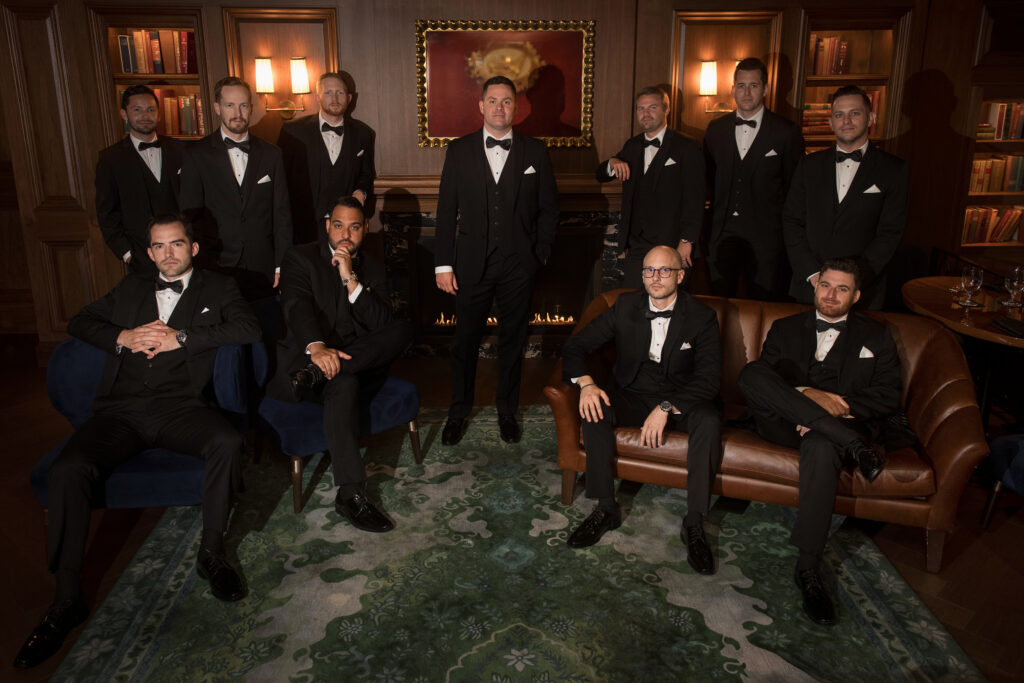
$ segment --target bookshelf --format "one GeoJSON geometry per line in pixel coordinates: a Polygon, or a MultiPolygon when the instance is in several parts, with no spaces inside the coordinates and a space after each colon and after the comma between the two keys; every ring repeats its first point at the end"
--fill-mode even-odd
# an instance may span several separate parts
{"type": "Polygon", "coordinates": [[[149,86],[157,93],[160,112],[158,133],[184,139],[197,139],[209,132],[212,113],[209,107],[209,87],[206,76],[201,9],[164,6],[128,7],[92,7],[89,11],[96,47],[96,72],[103,98],[101,107],[110,143],[126,135],[126,128],[119,115],[121,91],[131,86],[141,84],[149,86]]]}
{"type": "Polygon", "coordinates": [[[910,11],[898,8],[853,12],[849,10],[817,10],[808,12],[803,42],[800,97],[801,123],[808,153],[832,145],[835,138],[829,127],[830,96],[838,87],[857,84],[872,97],[872,109],[876,115],[876,122],[870,132],[871,140],[884,146],[883,141],[891,135],[898,112],[910,32],[910,11]]]}
{"type": "Polygon", "coordinates": [[[1008,86],[979,85],[975,83],[972,111],[972,135],[973,147],[966,182],[965,203],[959,241],[961,247],[976,247],[999,248],[1024,246],[1024,141],[1024,85],[1008,86]]]}

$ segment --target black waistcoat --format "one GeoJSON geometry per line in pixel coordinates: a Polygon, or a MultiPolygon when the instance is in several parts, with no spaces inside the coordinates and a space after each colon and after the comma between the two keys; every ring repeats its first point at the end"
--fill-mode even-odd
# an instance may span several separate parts
{"type": "Polygon", "coordinates": [[[351,194],[352,189],[345,187],[342,171],[340,166],[341,156],[339,151],[338,161],[332,164],[325,144],[321,142],[318,146],[317,163],[317,171],[319,175],[318,186],[318,196],[314,199],[316,213],[314,217],[318,225],[322,225],[324,218],[336,200],[341,196],[351,194]]]}
{"type": "Polygon", "coordinates": [[[169,170],[165,168],[161,170],[161,181],[157,181],[144,162],[145,170],[142,172],[153,216],[169,213],[177,213],[179,209],[177,200],[169,178],[169,170]]]}
{"type": "Polygon", "coordinates": [[[824,360],[820,362],[813,358],[808,371],[808,378],[810,385],[818,389],[834,393],[839,393],[839,376],[846,333],[841,333],[826,356],[824,360]]]}
{"type": "Polygon", "coordinates": [[[727,206],[725,224],[727,233],[748,225],[753,225],[756,211],[752,193],[752,174],[754,166],[754,158],[749,149],[744,158],[740,158],[738,149],[734,142],[733,147],[734,161],[727,206]]]}
{"type": "Polygon", "coordinates": [[[514,180],[511,165],[507,160],[497,183],[494,182],[493,174],[488,166],[486,177],[487,205],[487,251],[488,255],[500,248],[506,248],[510,246],[507,239],[502,239],[503,234],[507,235],[514,223],[514,214],[513,199],[514,189],[513,184],[514,180]]]}

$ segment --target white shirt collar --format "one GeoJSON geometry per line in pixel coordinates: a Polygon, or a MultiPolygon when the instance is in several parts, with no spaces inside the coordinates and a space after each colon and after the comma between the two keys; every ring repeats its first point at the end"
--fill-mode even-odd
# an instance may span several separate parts
{"type": "MultiPolygon", "coordinates": [[[[192,276],[195,271],[194,265],[190,270],[176,279],[181,281],[183,286],[182,292],[184,292],[188,287],[192,276]]],[[[173,280],[168,280],[161,272],[157,275],[159,279],[166,282],[175,281],[173,280]]]]}
{"type": "MultiPolygon", "coordinates": [[[[867,140],[862,146],[858,148],[862,156],[862,160],[867,151],[870,144],[870,140],[867,140]]],[[[844,152],[839,147],[836,143],[835,148],[837,152],[844,152]]]]}
{"type": "Polygon", "coordinates": [[[655,307],[653,301],[649,295],[648,297],[649,310],[656,312],[667,311],[673,311],[674,307],[678,300],[678,292],[674,297],[672,301],[664,307],[660,309],[655,307]]]}
{"type": "Polygon", "coordinates": [[[736,110],[736,117],[746,120],[754,120],[757,124],[757,128],[759,128],[763,119],[765,108],[763,104],[758,111],[752,116],[748,118],[744,117],[736,110]]]}
{"type": "MultiPolygon", "coordinates": [[[[237,142],[244,142],[249,140],[249,131],[247,130],[244,137],[237,142]]],[[[220,129],[219,129],[223,139],[227,139],[228,137],[227,133],[224,130],[222,126],[220,129]]]]}
{"type": "Polygon", "coordinates": [[[498,137],[492,134],[484,127],[481,129],[483,130],[484,142],[486,143],[487,138],[493,138],[497,140],[511,139],[513,134],[513,130],[511,128],[504,136],[498,137]]]}
{"type": "Polygon", "coordinates": [[[132,135],[129,134],[129,137],[136,150],[139,151],[139,147],[142,142],[155,142],[159,140],[158,135],[154,134],[151,140],[141,140],[132,135]]]}
{"type": "Polygon", "coordinates": [[[816,320],[820,320],[832,323],[844,322],[848,319],[849,313],[836,320],[832,321],[827,320],[817,311],[815,311],[816,320]]]}
{"type": "Polygon", "coordinates": [[[332,124],[324,119],[322,112],[318,114],[318,119],[319,121],[318,130],[323,133],[322,128],[324,124],[334,127],[335,125],[344,126],[344,116],[341,123],[337,124],[332,124]]]}
{"type": "Polygon", "coordinates": [[[652,140],[656,139],[659,140],[659,143],[663,143],[665,134],[667,130],[667,124],[662,126],[662,127],[654,137],[648,137],[644,132],[643,137],[644,140],[652,140]]]}

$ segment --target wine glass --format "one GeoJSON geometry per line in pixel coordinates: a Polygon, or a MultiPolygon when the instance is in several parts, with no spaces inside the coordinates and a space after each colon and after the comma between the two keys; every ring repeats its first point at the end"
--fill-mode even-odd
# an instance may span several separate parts
{"type": "Polygon", "coordinates": [[[1019,308],[1024,307],[1024,303],[1020,301],[1021,292],[1024,291],[1024,266],[1017,266],[1013,270],[1004,280],[1004,287],[1010,295],[1009,299],[999,300],[1000,304],[1009,308],[1019,308]]]}
{"type": "Polygon", "coordinates": [[[980,306],[982,305],[972,299],[980,290],[982,284],[983,272],[981,268],[971,266],[967,266],[964,270],[961,279],[961,285],[967,296],[963,301],[957,302],[962,306],[971,308],[980,306]]]}

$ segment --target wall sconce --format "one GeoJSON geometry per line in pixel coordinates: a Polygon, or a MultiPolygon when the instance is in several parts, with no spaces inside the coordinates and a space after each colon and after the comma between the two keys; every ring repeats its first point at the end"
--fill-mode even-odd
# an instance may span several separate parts
{"type": "Polygon", "coordinates": [[[290,59],[291,81],[291,93],[300,96],[300,102],[298,107],[292,100],[281,100],[278,107],[270,108],[269,103],[269,94],[274,93],[273,72],[271,58],[267,57],[260,57],[255,59],[255,70],[256,92],[265,96],[265,111],[278,111],[283,119],[292,119],[297,111],[304,111],[304,94],[310,94],[308,74],[306,69],[305,58],[294,58],[290,59]]]}
{"type": "Polygon", "coordinates": [[[718,78],[716,61],[702,61],[701,66],[699,85],[699,95],[705,96],[705,113],[724,113],[732,110],[727,103],[719,102],[714,105],[714,107],[709,107],[710,97],[717,96],[717,88],[718,78]]]}

